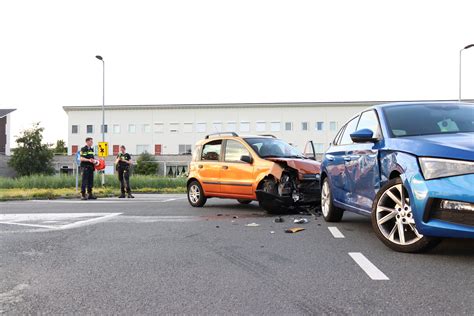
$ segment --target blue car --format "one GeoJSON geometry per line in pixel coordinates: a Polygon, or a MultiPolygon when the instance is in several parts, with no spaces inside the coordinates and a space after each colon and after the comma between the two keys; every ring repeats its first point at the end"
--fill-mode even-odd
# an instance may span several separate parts
{"type": "Polygon", "coordinates": [[[344,211],[348,211],[371,216],[373,229],[380,240],[386,245],[394,250],[404,252],[419,252],[434,246],[442,237],[474,238],[474,104],[451,102],[418,102],[416,103],[394,103],[375,106],[364,111],[349,120],[340,130],[324,156],[321,168],[321,203],[323,215],[326,221],[335,222],[342,220],[344,211]]]}

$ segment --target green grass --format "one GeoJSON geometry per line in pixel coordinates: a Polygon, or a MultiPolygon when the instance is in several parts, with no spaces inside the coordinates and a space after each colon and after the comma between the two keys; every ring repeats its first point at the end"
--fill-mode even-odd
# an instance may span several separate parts
{"type": "MultiPolygon", "coordinates": [[[[75,188],[75,176],[37,176],[33,176],[14,178],[10,178],[0,177],[0,189],[52,189],[75,188]]],[[[186,178],[171,178],[155,176],[133,175],[130,179],[131,186],[135,189],[148,188],[154,188],[158,189],[169,188],[184,188],[186,184],[186,178]]],[[[106,175],[105,184],[105,188],[119,188],[120,186],[117,176],[111,175],[106,175]]],[[[94,182],[96,187],[101,186],[100,176],[96,176],[94,182]]]]}
{"type": "MultiPolygon", "coordinates": [[[[8,178],[0,177],[0,200],[23,199],[47,199],[68,198],[79,197],[75,189],[75,176],[28,176],[30,177],[8,178]]],[[[132,191],[136,193],[184,193],[186,185],[186,178],[170,178],[154,176],[133,175],[130,180],[132,191]]],[[[102,188],[100,177],[96,175],[94,193],[100,197],[104,197],[118,195],[120,186],[117,176],[107,175],[105,180],[105,184],[102,188]]]]}

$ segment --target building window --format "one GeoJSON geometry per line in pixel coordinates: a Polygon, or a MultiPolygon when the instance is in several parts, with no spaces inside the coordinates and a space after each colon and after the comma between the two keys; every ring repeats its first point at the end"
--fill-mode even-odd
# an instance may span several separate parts
{"type": "Polygon", "coordinates": [[[78,145],[72,145],[71,150],[71,152],[74,156],[78,151],[78,145]]]}
{"type": "Polygon", "coordinates": [[[323,131],[324,126],[324,122],[316,122],[315,127],[317,131],[323,131]]]}
{"type": "Polygon", "coordinates": [[[86,131],[88,134],[92,134],[93,132],[93,125],[87,125],[86,127],[86,131]]]}
{"type": "Polygon", "coordinates": [[[337,122],[333,121],[332,120],[329,124],[329,127],[330,131],[336,131],[337,129],[337,122]]]}
{"type": "Polygon", "coordinates": [[[206,132],[207,128],[207,123],[203,122],[198,122],[200,123],[196,123],[196,132],[201,133],[202,133],[206,132]]]}
{"type": "Polygon", "coordinates": [[[190,155],[192,152],[192,145],[190,144],[179,144],[179,154],[182,155],[190,155]]]}
{"type": "Polygon", "coordinates": [[[184,123],[183,126],[183,132],[188,133],[192,133],[193,131],[193,123],[184,123]]]}
{"type": "Polygon", "coordinates": [[[179,123],[170,123],[170,130],[169,128],[170,133],[178,133],[179,131],[179,123]]]}
{"type": "Polygon", "coordinates": [[[151,133],[151,128],[150,124],[144,124],[143,127],[143,133],[151,133]]]}
{"type": "Polygon", "coordinates": [[[249,132],[250,130],[250,122],[245,121],[241,121],[240,124],[240,129],[238,129],[242,132],[249,132]]]}
{"type": "Polygon", "coordinates": [[[119,154],[119,147],[121,146],[117,145],[113,145],[113,155],[116,156],[119,154]]]}
{"type": "Polygon", "coordinates": [[[266,130],[266,122],[264,121],[257,121],[256,124],[255,128],[256,132],[265,132],[266,130]]]}
{"type": "Polygon", "coordinates": [[[129,124],[128,127],[128,132],[131,133],[136,133],[136,125],[134,124],[129,124]]]}
{"type": "Polygon", "coordinates": [[[72,125],[71,132],[73,134],[78,134],[79,130],[79,126],[77,125],[72,125]]]}
{"type": "Polygon", "coordinates": [[[237,129],[236,122],[230,121],[231,122],[227,122],[226,131],[229,132],[233,132],[237,131],[237,129]]]}
{"type": "Polygon", "coordinates": [[[308,122],[302,122],[301,125],[301,130],[304,131],[308,131],[308,122]]]}
{"type": "Polygon", "coordinates": [[[114,124],[113,127],[113,133],[115,134],[119,134],[121,131],[121,126],[117,124],[114,124]]]}
{"type": "Polygon", "coordinates": [[[155,155],[159,156],[160,155],[162,154],[162,145],[160,144],[155,144],[155,155]]]}
{"type": "Polygon", "coordinates": [[[285,131],[292,131],[293,129],[293,123],[291,122],[285,122],[285,131]]]}
{"type": "Polygon", "coordinates": [[[164,133],[164,124],[162,123],[154,123],[155,134],[156,133],[164,133]]]}
{"type": "Polygon", "coordinates": [[[101,133],[108,133],[108,126],[106,123],[105,125],[101,125],[101,133]]]}
{"type": "Polygon", "coordinates": [[[281,123],[279,122],[271,122],[271,129],[269,129],[273,132],[279,132],[281,128],[281,123]]]}
{"type": "Polygon", "coordinates": [[[146,152],[149,152],[149,145],[137,145],[136,148],[136,152],[138,155],[146,152]]]}
{"type": "Polygon", "coordinates": [[[213,125],[213,131],[216,132],[222,132],[222,123],[220,122],[214,122],[213,125]]]}

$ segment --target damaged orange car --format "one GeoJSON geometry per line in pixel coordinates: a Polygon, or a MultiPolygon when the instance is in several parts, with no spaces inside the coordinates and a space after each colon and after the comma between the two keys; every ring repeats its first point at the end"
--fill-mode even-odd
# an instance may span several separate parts
{"type": "Polygon", "coordinates": [[[318,206],[320,201],[320,163],[305,157],[295,148],[284,141],[271,136],[239,136],[235,133],[219,133],[209,135],[196,144],[189,170],[189,174],[187,182],[187,194],[189,203],[195,207],[203,207],[209,197],[236,199],[239,203],[247,204],[253,201],[258,201],[261,207],[269,212],[276,212],[286,209],[305,207],[314,208],[318,206]]]}

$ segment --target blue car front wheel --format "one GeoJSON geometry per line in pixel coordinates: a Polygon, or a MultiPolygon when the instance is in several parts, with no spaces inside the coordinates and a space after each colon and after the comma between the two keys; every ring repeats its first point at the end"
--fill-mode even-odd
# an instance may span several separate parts
{"type": "Polygon", "coordinates": [[[395,178],[386,183],[377,194],[373,204],[372,213],[372,224],[378,238],[391,249],[402,252],[419,252],[427,250],[436,244],[438,240],[421,235],[416,228],[416,223],[412,212],[409,195],[400,178],[395,178]]]}

